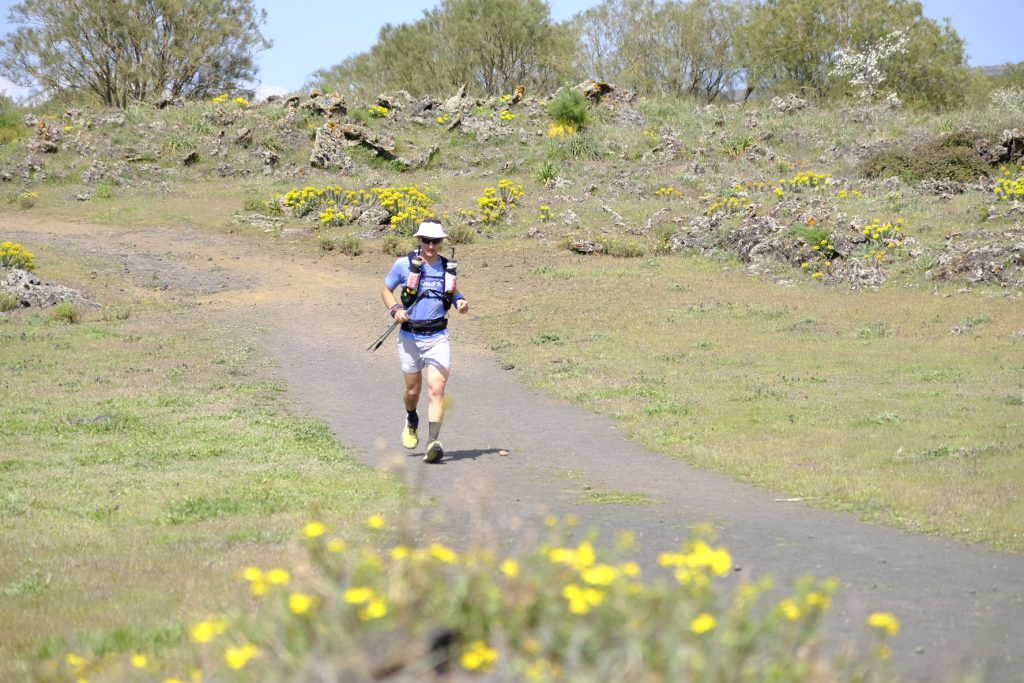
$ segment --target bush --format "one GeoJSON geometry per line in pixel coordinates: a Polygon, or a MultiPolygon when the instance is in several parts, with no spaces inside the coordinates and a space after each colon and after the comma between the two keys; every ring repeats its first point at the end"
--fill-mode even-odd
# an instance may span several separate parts
{"type": "Polygon", "coordinates": [[[574,128],[578,130],[584,128],[590,119],[589,102],[585,96],[579,92],[570,88],[566,88],[561,91],[555,99],[550,102],[547,108],[547,113],[560,125],[574,128]]]}
{"type": "Polygon", "coordinates": [[[548,150],[548,160],[598,160],[605,156],[606,150],[598,140],[589,133],[582,132],[576,134],[559,136],[553,139],[548,150]]]}
{"type": "Polygon", "coordinates": [[[78,309],[73,303],[65,301],[55,306],[52,313],[52,316],[54,320],[72,324],[79,322],[80,318],[80,313],[78,309]]]}
{"type": "Polygon", "coordinates": [[[934,142],[912,148],[900,148],[882,151],[871,156],[863,162],[861,171],[869,178],[880,178],[898,176],[902,181],[912,183],[924,180],[950,180],[972,183],[982,176],[988,176],[992,171],[991,166],[984,161],[974,148],[973,136],[965,133],[953,133],[934,142]]]}
{"type": "Polygon", "coordinates": [[[392,233],[385,235],[381,242],[382,252],[386,255],[398,257],[408,254],[413,248],[408,239],[401,235],[392,233]]]}
{"type": "Polygon", "coordinates": [[[455,224],[445,228],[449,236],[449,241],[453,244],[469,244],[474,242],[477,236],[476,230],[471,226],[463,224],[455,224]]]}
{"type": "Polygon", "coordinates": [[[602,247],[602,252],[612,257],[625,258],[632,258],[645,256],[647,252],[646,246],[642,243],[638,241],[619,237],[601,237],[596,240],[602,247]]]}
{"type": "MultiPolygon", "coordinates": [[[[890,612],[871,613],[865,625],[873,631],[870,651],[851,658],[851,664],[828,661],[820,646],[820,625],[832,602],[837,582],[804,577],[781,600],[770,596],[771,578],[745,582],[727,593],[723,578],[733,573],[732,557],[704,531],[659,555],[659,566],[648,572],[633,558],[636,550],[631,534],[623,533],[611,548],[602,547],[593,533],[571,542],[553,517],[546,521],[549,537],[514,554],[494,548],[474,548],[465,553],[440,543],[414,544],[415,534],[392,538],[382,517],[374,515],[367,521],[376,537],[364,544],[329,535],[324,524],[312,520],[302,529],[310,555],[298,576],[280,566],[248,566],[239,575],[254,596],[255,608],[233,623],[215,616],[189,625],[190,653],[144,663],[154,680],[181,679],[181,667],[196,667],[195,679],[226,681],[278,681],[311,679],[349,681],[376,680],[385,670],[407,680],[427,680],[433,667],[456,669],[454,678],[505,681],[732,681],[736,683],[771,680],[795,683],[887,680],[888,637],[899,632],[899,622],[890,612]]],[[[49,664],[61,680],[74,680],[87,671],[105,680],[136,680],[138,660],[70,652],[49,664]]]]}
{"type": "Polygon", "coordinates": [[[0,244],[0,266],[4,266],[29,271],[35,269],[34,256],[19,244],[5,241],[0,244]]]}
{"type": "Polygon", "coordinates": [[[15,110],[8,109],[0,110],[0,145],[10,143],[26,137],[31,134],[31,128],[25,124],[24,116],[15,110]]]}
{"type": "Polygon", "coordinates": [[[0,292],[0,312],[7,312],[19,307],[20,301],[17,295],[7,292],[0,292]]]}

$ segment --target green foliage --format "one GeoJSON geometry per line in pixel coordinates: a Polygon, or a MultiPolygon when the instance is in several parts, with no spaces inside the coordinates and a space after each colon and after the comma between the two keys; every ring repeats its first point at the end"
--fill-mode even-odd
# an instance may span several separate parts
{"type": "Polygon", "coordinates": [[[79,311],[75,304],[66,301],[60,303],[55,306],[52,312],[52,316],[54,320],[72,324],[79,322],[81,316],[79,311]]]}
{"type": "Polygon", "coordinates": [[[105,105],[125,108],[131,103],[165,96],[201,98],[246,87],[256,74],[255,54],[271,45],[258,31],[266,16],[265,10],[256,10],[251,0],[197,0],[179,3],[134,0],[112,3],[101,0],[80,0],[71,4],[62,0],[23,0],[10,8],[10,22],[16,27],[0,44],[0,72],[19,85],[39,86],[48,93],[87,92],[105,105]]]}
{"type": "Polygon", "coordinates": [[[607,153],[606,149],[597,138],[587,131],[579,132],[581,133],[560,136],[551,140],[547,154],[550,161],[568,160],[597,160],[603,158],[607,153]]]}
{"type": "Polygon", "coordinates": [[[341,253],[352,256],[357,256],[363,253],[364,249],[364,242],[358,235],[347,235],[336,240],[335,245],[336,249],[341,253]]]}
{"type": "MultiPolygon", "coordinates": [[[[871,612],[862,628],[873,631],[855,667],[821,654],[819,632],[837,589],[837,581],[802,577],[779,598],[771,595],[775,583],[769,576],[727,587],[724,578],[734,571],[729,550],[715,545],[710,531],[702,527],[683,543],[659,554],[659,566],[650,572],[641,569],[632,535],[625,532],[608,548],[592,533],[572,541],[572,522],[563,530],[552,516],[540,541],[511,553],[484,546],[460,551],[439,542],[419,544],[392,534],[383,515],[371,515],[367,523],[374,536],[368,541],[339,537],[315,519],[302,528],[309,555],[301,572],[274,565],[248,566],[239,572],[256,602],[239,619],[205,618],[188,626],[188,651],[143,662],[159,681],[175,675],[184,661],[202,662],[202,677],[214,680],[290,680],[307,671],[319,671],[326,680],[369,681],[378,665],[365,654],[384,643],[414,643],[429,636],[438,625],[454,625],[448,656],[457,676],[508,681],[677,681],[681,671],[700,681],[728,680],[740,683],[768,680],[809,683],[823,678],[840,683],[885,680],[890,637],[899,632],[899,619],[887,612],[871,612]]],[[[123,655],[106,657],[98,651],[57,652],[51,667],[60,680],[80,678],[83,673],[130,672],[140,664],[136,649],[125,648],[123,655]]],[[[183,512],[188,520],[211,518],[238,504],[230,499],[197,500],[183,512]]],[[[593,504],[648,504],[643,495],[611,492],[591,494],[593,504]]],[[[419,659],[397,660],[404,669],[433,664],[419,659]]]]}
{"type": "Polygon", "coordinates": [[[741,68],[736,56],[737,32],[746,20],[748,5],[738,0],[706,0],[691,2],[672,1],[655,3],[650,0],[605,0],[573,18],[572,25],[579,36],[577,47],[577,65],[583,73],[649,94],[691,95],[709,103],[737,84],[741,68]]]}
{"type": "Polygon", "coordinates": [[[30,135],[32,131],[25,123],[24,116],[15,109],[2,106],[0,106],[0,145],[2,145],[22,139],[30,135]]]}
{"type": "Polygon", "coordinates": [[[911,148],[899,147],[878,152],[865,159],[860,170],[869,178],[881,178],[895,176],[906,182],[917,182],[927,179],[954,180],[964,182],[974,182],[981,176],[991,175],[992,169],[973,148],[973,137],[963,134],[951,134],[936,141],[911,148]]]}
{"type": "Polygon", "coordinates": [[[590,120],[589,107],[589,100],[577,90],[570,88],[564,88],[558,94],[547,106],[547,113],[560,125],[580,130],[584,128],[590,120]]]}
{"type": "Polygon", "coordinates": [[[116,184],[110,179],[103,179],[97,185],[95,191],[95,197],[98,199],[108,200],[113,198],[114,194],[113,190],[116,184]]]}
{"type": "Polygon", "coordinates": [[[845,49],[860,50],[896,30],[907,30],[907,52],[886,60],[881,66],[885,75],[884,88],[896,92],[904,102],[931,107],[948,106],[962,101],[967,82],[966,59],[963,42],[949,24],[940,24],[922,14],[921,3],[911,0],[852,0],[841,4],[824,0],[770,0],[752,7],[749,20],[740,31],[736,47],[741,62],[748,70],[748,87],[778,94],[797,92],[806,97],[825,99],[844,94],[849,84],[844,78],[832,74],[838,52],[845,49]]]}
{"type": "Polygon", "coordinates": [[[598,244],[602,246],[602,253],[619,258],[635,258],[647,255],[647,248],[643,243],[637,240],[618,236],[602,236],[597,239],[598,244]]]}
{"type": "Polygon", "coordinates": [[[472,243],[476,240],[477,234],[476,230],[472,226],[462,223],[456,223],[446,227],[449,242],[453,244],[468,244],[472,243]]]}
{"type": "Polygon", "coordinates": [[[541,0],[445,0],[437,8],[425,11],[421,20],[408,24],[386,24],[369,52],[350,57],[339,64],[314,73],[314,83],[325,89],[338,89],[368,100],[384,89],[405,89],[417,95],[445,92],[465,85],[472,92],[494,95],[512,93],[520,83],[530,92],[549,92],[568,77],[574,40],[567,28],[552,22],[549,5],[541,0]]]}
{"type": "Polygon", "coordinates": [[[20,301],[17,295],[9,292],[0,292],[0,312],[7,312],[15,309],[19,307],[20,301]]]}
{"type": "Polygon", "coordinates": [[[391,233],[384,236],[381,241],[381,249],[384,254],[397,257],[407,254],[412,250],[412,246],[407,237],[400,235],[391,233]]]}

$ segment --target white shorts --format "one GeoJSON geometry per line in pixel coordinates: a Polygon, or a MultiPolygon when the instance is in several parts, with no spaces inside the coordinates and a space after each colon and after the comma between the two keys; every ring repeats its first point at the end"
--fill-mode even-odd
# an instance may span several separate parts
{"type": "Polygon", "coordinates": [[[426,337],[411,337],[400,334],[398,338],[398,351],[401,367],[404,373],[410,374],[422,371],[426,365],[433,365],[447,371],[451,368],[451,351],[448,332],[446,331],[442,334],[426,337]]]}

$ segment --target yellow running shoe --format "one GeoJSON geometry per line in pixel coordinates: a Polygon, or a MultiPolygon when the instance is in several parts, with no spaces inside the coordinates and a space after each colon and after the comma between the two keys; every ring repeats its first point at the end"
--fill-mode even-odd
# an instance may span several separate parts
{"type": "Polygon", "coordinates": [[[423,460],[428,463],[435,463],[440,461],[443,457],[444,453],[442,445],[439,441],[436,440],[429,443],[423,460]]]}
{"type": "Polygon", "coordinates": [[[418,445],[418,436],[417,429],[407,424],[402,433],[402,443],[405,448],[412,449],[418,445]]]}

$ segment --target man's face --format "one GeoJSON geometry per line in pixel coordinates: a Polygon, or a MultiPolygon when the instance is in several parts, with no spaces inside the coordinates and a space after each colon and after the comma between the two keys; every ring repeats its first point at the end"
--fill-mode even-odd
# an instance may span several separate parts
{"type": "Polygon", "coordinates": [[[443,238],[439,238],[435,239],[431,238],[426,238],[420,237],[419,242],[422,253],[431,257],[439,252],[440,249],[443,242],[443,238]]]}

